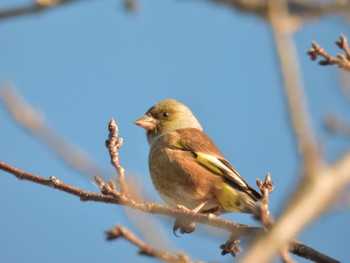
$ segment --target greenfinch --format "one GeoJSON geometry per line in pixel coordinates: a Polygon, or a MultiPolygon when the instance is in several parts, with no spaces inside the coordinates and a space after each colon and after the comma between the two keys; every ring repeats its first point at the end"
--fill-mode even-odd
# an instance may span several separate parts
{"type": "Polygon", "coordinates": [[[226,159],[211,139],[204,133],[201,125],[188,107],[183,104],[172,99],[168,99],[160,102],[149,109],[144,116],[137,119],[134,123],[145,129],[150,148],[149,155],[149,169],[153,185],[163,200],[172,207],[183,208],[197,212],[220,214],[230,212],[238,212],[249,213],[259,216],[261,210],[258,202],[261,198],[260,194],[248,185],[242,177],[226,159]]]}

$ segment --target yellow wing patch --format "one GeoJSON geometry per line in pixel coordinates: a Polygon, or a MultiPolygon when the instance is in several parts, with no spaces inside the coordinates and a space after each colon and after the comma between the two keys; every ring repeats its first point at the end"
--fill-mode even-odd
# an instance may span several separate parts
{"type": "MultiPolygon", "coordinates": [[[[213,156],[199,152],[196,152],[196,159],[197,161],[208,169],[215,173],[219,175],[223,175],[223,172],[219,169],[217,165],[216,165],[210,160],[214,157],[213,156]]],[[[216,158],[215,156],[214,158],[216,158]]]]}
{"type": "Polygon", "coordinates": [[[185,149],[184,148],[180,141],[175,141],[177,142],[174,142],[170,145],[181,150],[185,149]]]}
{"type": "Polygon", "coordinates": [[[239,199],[239,195],[237,194],[236,190],[231,187],[225,183],[224,184],[223,182],[222,187],[219,192],[217,198],[221,205],[226,211],[233,212],[242,212],[240,208],[241,207],[241,203],[239,199]]]}

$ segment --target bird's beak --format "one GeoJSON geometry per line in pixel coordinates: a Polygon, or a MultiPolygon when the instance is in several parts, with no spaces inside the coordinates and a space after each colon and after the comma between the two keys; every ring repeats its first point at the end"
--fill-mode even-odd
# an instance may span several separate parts
{"type": "Polygon", "coordinates": [[[137,120],[133,123],[143,128],[147,131],[154,129],[156,125],[156,119],[153,118],[153,117],[146,115],[143,116],[137,119],[137,120]]]}

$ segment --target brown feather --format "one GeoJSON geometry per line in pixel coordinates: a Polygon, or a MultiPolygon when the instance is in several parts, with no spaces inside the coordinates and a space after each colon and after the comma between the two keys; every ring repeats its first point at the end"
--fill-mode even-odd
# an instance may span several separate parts
{"type": "Polygon", "coordinates": [[[241,181],[234,180],[229,174],[224,173],[225,178],[230,185],[244,192],[245,192],[255,200],[260,200],[261,196],[258,192],[249,186],[235,168],[225,159],[223,155],[212,140],[204,132],[197,129],[187,128],[189,129],[180,129],[176,130],[176,131],[181,139],[182,150],[189,151],[193,153],[199,152],[212,155],[216,157],[234,173],[241,181]]]}

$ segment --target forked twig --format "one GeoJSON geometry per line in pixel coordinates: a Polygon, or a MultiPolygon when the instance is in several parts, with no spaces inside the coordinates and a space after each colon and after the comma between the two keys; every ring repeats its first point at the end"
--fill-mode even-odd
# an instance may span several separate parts
{"type": "Polygon", "coordinates": [[[343,51],[346,54],[338,54],[334,57],[335,56],[330,55],[315,41],[312,42],[312,48],[306,53],[310,56],[311,60],[315,60],[319,57],[324,58],[317,63],[323,66],[328,65],[336,65],[341,68],[345,70],[350,71],[350,48],[349,48],[347,39],[344,34],[340,35],[340,40],[335,42],[339,49],[343,51]]]}
{"type": "Polygon", "coordinates": [[[106,231],[106,236],[107,234],[106,240],[113,240],[121,238],[125,239],[139,248],[139,254],[159,259],[166,262],[177,263],[190,263],[194,262],[184,253],[177,253],[163,252],[151,246],[137,237],[137,236],[125,227],[117,225],[111,230],[106,231]]]}

